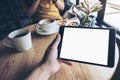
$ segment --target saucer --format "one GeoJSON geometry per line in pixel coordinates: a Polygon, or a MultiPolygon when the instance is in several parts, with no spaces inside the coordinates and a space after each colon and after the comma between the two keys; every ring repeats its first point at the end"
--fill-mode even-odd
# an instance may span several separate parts
{"type": "Polygon", "coordinates": [[[79,26],[80,24],[80,20],[76,17],[68,19],[60,20],[57,21],[58,25],[63,26],[79,26]]]}
{"type": "Polygon", "coordinates": [[[56,30],[53,32],[47,32],[40,30],[42,31],[37,31],[36,29],[37,34],[44,35],[50,35],[59,31],[60,30],[56,30]]]}
{"type": "Polygon", "coordinates": [[[39,25],[37,23],[36,28],[36,33],[40,35],[50,35],[55,33],[59,31],[59,29],[57,29],[51,32],[47,32],[40,29],[39,30],[37,26],[39,25]]]}

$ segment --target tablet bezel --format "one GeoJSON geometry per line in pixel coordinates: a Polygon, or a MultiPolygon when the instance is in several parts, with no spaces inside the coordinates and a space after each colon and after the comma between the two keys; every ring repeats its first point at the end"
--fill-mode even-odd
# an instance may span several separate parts
{"type": "Polygon", "coordinates": [[[115,33],[116,33],[115,29],[107,28],[103,28],[89,27],[81,27],[73,26],[75,27],[71,26],[61,26],[59,32],[60,36],[61,34],[61,39],[60,43],[58,47],[58,58],[60,59],[72,61],[77,62],[90,64],[102,66],[107,67],[114,67],[114,63],[115,51],[115,47],[116,37],[115,33]],[[109,30],[109,43],[108,56],[108,61],[107,65],[94,63],[90,62],[82,61],[74,60],[63,58],[60,57],[60,55],[62,43],[64,33],[63,33],[65,28],[67,27],[68,28],[79,28],[92,29],[100,29],[107,30],[105,29],[109,30]]]}

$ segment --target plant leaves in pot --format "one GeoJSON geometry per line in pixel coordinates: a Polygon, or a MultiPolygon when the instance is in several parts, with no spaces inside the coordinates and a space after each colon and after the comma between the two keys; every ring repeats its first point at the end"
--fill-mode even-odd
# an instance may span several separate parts
{"type": "Polygon", "coordinates": [[[98,0],[83,0],[83,2],[82,2],[78,5],[75,6],[76,10],[77,8],[77,13],[76,13],[78,16],[81,22],[80,25],[80,27],[94,27],[96,20],[96,15],[93,15],[96,13],[100,10],[102,9],[102,5],[100,1],[98,0]]]}

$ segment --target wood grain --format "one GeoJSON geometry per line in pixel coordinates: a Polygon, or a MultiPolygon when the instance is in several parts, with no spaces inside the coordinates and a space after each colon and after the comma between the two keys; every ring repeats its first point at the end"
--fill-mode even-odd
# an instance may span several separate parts
{"type": "MultiPolygon", "coordinates": [[[[25,78],[41,61],[47,48],[52,41],[53,41],[57,34],[57,33],[51,35],[45,36],[40,35],[36,34],[35,29],[35,24],[27,27],[25,28],[31,30],[32,34],[32,43],[33,45],[31,49],[25,52],[19,52],[14,49],[10,48],[7,47],[3,45],[3,41],[4,40],[0,41],[0,80],[21,80],[25,78]]],[[[116,68],[118,60],[118,57],[116,57],[116,66],[112,68],[101,67],[97,66],[90,65],[79,63],[75,63],[74,61],[74,66],[70,66],[63,64],[61,64],[61,68],[60,69],[55,75],[51,76],[49,80],[110,80],[110,79],[114,72],[116,68]]],[[[118,56],[118,49],[116,49],[116,56],[118,56]]]]}

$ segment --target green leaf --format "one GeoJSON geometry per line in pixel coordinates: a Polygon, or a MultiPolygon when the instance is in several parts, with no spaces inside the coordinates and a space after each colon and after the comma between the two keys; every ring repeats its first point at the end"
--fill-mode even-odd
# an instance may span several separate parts
{"type": "Polygon", "coordinates": [[[88,0],[84,0],[84,2],[86,5],[87,9],[89,9],[89,1],[88,0]]]}
{"type": "Polygon", "coordinates": [[[102,7],[97,6],[90,12],[96,12],[102,9],[100,8],[102,7]]]}
{"type": "Polygon", "coordinates": [[[84,8],[87,10],[88,10],[86,4],[83,2],[81,2],[81,4],[83,7],[84,8]]]}
{"type": "Polygon", "coordinates": [[[87,23],[89,21],[88,17],[90,16],[85,16],[83,20],[83,24],[87,23]]]}

